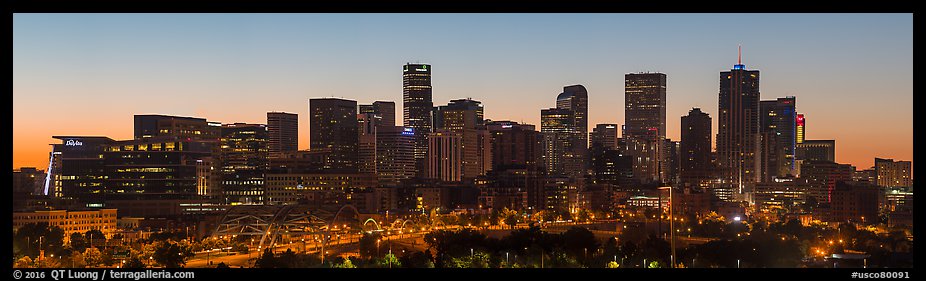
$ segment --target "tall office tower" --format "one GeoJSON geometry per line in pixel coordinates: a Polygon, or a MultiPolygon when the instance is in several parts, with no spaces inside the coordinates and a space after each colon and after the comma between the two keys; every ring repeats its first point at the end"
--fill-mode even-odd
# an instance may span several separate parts
{"type": "Polygon", "coordinates": [[[762,182],[771,182],[776,178],[783,178],[789,175],[795,175],[796,120],[797,116],[795,109],[796,101],[795,97],[786,97],[767,101],[760,101],[760,124],[759,131],[761,140],[759,157],[761,161],[760,177],[762,182]]]}
{"type": "Polygon", "coordinates": [[[600,146],[605,149],[614,150],[619,150],[618,145],[618,132],[619,132],[617,124],[597,124],[593,130],[590,134],[590,147],[600,146]]]}
{"type": "Polygon", "coordinates": [[[167,137],[212,140],[217,140],[219,136],[219,124],[212,123],[203,118],[173,116],[161,115],[134,115],[134,138],[138,139],[154,137],[167,137]]]}
{"type": "Polygon", "coordinates": [[[359,105],[359,113],[362,114],[370,113],[373,114],[377,121],[377,124],[384,126],[395,126],[395,102],[389,101],[376,101],[371,104],[367,105],[359,105]]]}
{"type": "Polygon", "coordinates": [[[633,73],[625,75],[625,114],[624,139],[627,146],[624,152],[634,158],[634,175],[641,183],[664,182],[665,156],[662,150],[666,125],[666,75],[662,73],[633,73]]]}
{"type": "Polygon", "coordinates": [[[895,161],[892,159],[875,158],[875,171],[877,179],[877,185],[883,187],[912,187],[912,182],[911,174],[912,170],[912,161],[895,161]]]}
{"type": "Polygon", "coordinates": [[[277,154],[281,152],[292,152],[298,150],[298,115],[293,113],[277,112],[267,112],[267,125],[269,137],[268,150],[271,155],[277,154]]]}
{"type": "Polygon", "coordinates": [[[469,180],[484,175],[491,167],[491,154],[490,137],[485,128],[485,123],[483,115],[484,109],[480,102],[470,99],[451,100],[448,105],[436,107],[433,112],[433,131],[438,132],[453,132],[462,133],[463,141],[463,169],[462,178],[469,180]]]}
{"type": "Polygon", "coordinates": [[[796,120],[795,122],[796,130],[795,136],[796,140],[796,144],[800,144],[804,142],[805,138],[805,129],[806,127],[804,114],[796,114],[796,120]]]}
{"type": "Polygon", "coordinates": [[[587,167],[588,151],[588,90],[582,85],[572,85],[563,87],[563,92],[557,96],[556,104],[556,108],[561,109],[567,109],[572,111],[574,120],[573,123],[574,129],[572,133],[571,150],[573,155],[578,158],[578,170],[570,170],[569,174],[580,177],[584,175],[587,167]]]}
{"type": "Polygon", "coordinates": [[[680,181],[695,186],[700,186],[705,185],[711,180],[712,176],[711,145],[711,117],[706,113],[702,112],[700,108],[694,108],[689,111],[688,115],[681,117],[680,170],[680,181]]]}
{"type": "Polygon", "coordinates": [[[448,131],[440,131],[429,134],[428,138],[429,142],[428,159],[428,178],[438,179],[442,181],[455,182],[461,181],[463,177],[463,133],[448,131]]]}
{"type": "Polygon", "coordinates": [[[544,164],[547,175],[554,176],[582,177],[582,162],[584,158],[577,154],[574,148],[577,144],[576,131],[574,112],[568,109],[551,108],[541,110],[541,131],[543,136],[544,164]]]}
{"type": "Polygon", "coordinates": [[[331,151],[331,169],[347,172],[356,172],[357,168],[359,140],[357,114],[357,101],[333,98],[318,98],[309,100],[310,130],[310,150],[331,151]]]}
{"type": "Polygon", "coordinates": [[[268,133],[266,125],[260,124],[253,124],[236,123],[232,124],[223,124],[221,128],[221,164],[220,169],[222,191],[226,204],[254,204],[259,205],[264,204],[265,196],[265,176],[269,169],[268,140],[268,133]]]}
{"type": "Polygon", "coordinates": [[[420,178],[428,174],[424,172],[427,166],[428,136],[432,131],[432,104],[431,66],[427,64],[415,64],[407,63],[403,68],[403,122],[404,127],[411,128],[415,135],[415,149],[414,154],[416,161],[416,173],[420,178]]]}
{"type": "Polygon", "coordinates": [[[736,196],[742,196],[745,185],[757,182],[759,178],[759,163],[756,153],[758,149],[759,129],[759,122],[758,117],[760,94],[759,88],[760,72],[756,70],[747,70],[740,59],[731,71],[720,72],[719,110],[717,144],[718,164],[721,174],[721,188],[727,188],[736,196]]]}
{"type": "Polygon", "coordinates": [[[375,146],[375,169],[378,182],[390,185],[398,183],[401,181],[413,178],[415,176],[414,143],[414,134],[413,129],[399,126],[381,126],[377,128],[375,137],[376,141],[375,146]]]}

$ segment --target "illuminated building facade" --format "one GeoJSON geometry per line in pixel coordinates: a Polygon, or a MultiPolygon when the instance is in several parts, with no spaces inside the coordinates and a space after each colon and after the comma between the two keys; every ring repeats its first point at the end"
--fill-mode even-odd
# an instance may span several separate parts
{"type": "Polygon", "coordinates": [[[759,107],[760,93],[759,89],[760,74],[759,70],[747,70],[744,65],[739,62],[729,71],[720,72],[719,110],[717,144],[718,163],[721,174],[722,188],[730,189],[734,197],[742,195],[746,186],[759,181],[759,171],[760,165],[756,155],[758,147],[759,134],[759,107]]]}
{"type": "Polygon", "coordinates": [[[543,138],[542,142],[544,151],[543,156],[545,170],[547,175],[555,175],[578,176],[580,171],[582,158],[575,154],[573,146],[577,145],[575,136],[576,132],[574,112],[568,109],[550,108],[541,111],[541,131],[543,138]]]}
{"type": "Polygon", "coordinates": [[[53,144],[51,162],[50,177],[46,179],[46,186],[43,191],[49,196],[76,200],[81,206],[93,208],[103,208],[105,201],[104,193],[107,176],[106,161],[104,157],[104,150],[116,141],[106,137],[66,136],[53,136],[53,138],[61,140],[61,144],[53,144]]]}
{"type": "Polygon", "coordinates": [[[570,85],[564,87],[562,92],[557,97],[556,104],[556,108],[571,111],[573,120],[571,123],[573,128],[570,134],[570,155],[567,159],[567,175],[574,177],[582,177],[586,173],[588,153],[588,90],[582,85],[570,85]]]}
{"type": "Polygon", "coordinates": [[[911,176],[912,170],[912,161],[895,161],[892,159],[875,158],[875,171],[877,178],[877,185],[883,187],[910,187],[913,185],[911,176]]]}
{"type": "Polygon", "coordinates": [[[415,135],[415,145],[414,154],[416,162],[416,173],[422,176],[426,175],[425,169],[428,165],[427,154],[429,147],[428,135],[432,132],[432,108],[433,106],[432,97],[431,73],[432,69],[430,64],[414,64],[408,63],[403,66],[403,122],[404,127],[411,128],[415,135]]]}
{"type": "Polygon", "coordinates": [[[619,150],[618,144],[619,136],[619,128],[617,124],[597,124],[593,130],[590,134],[590,147],[600,146],[602,149],[619,150]]]}
{"type": "Polygon", "coordinates": [[[272,155],[282,152],[290,152],[298,150],[298,115],[293,113],[277,112],[268,112],[267,115],[268,141],[268,152],[272,155]]]}
{"type": "Polygon", "coordinates": [[[219,134],[219,130],[217,124],[212,123],[203,118],[188,117],[161,115],[134,115],[134,139],[140,139],[154,137],[172,137],[184,139],[197,139],[214,140],[218,138],[219,134]]]}
{"type": "Polygon", "coordinates": [[[666,75],[662,73],[630,73],[625,75],[625,122],[623,138],[626,144],[625,154],[631,156],[634,162],[634,178],[643,183],[666,182],[665,168],[666,170],[664,147],[666,120],[666,75]]]}
{"type": "Polygon", "coordinates": [[[760,101],[760,127],[759,131],[761,139],[760,145],[761,151],[759,157],[762,166],[760,172],[761,181],[769,182],[776,178],[781,178],[795,174],[796,124],[797,117],[795,108],[796,102],[796,97],[787,97],[766,101],[760,101]]]}
{"type": "Polygon", "coordinates": [[[233,205],[244,204],[264,204],[265,196],[265,176],[269,168],[268,137],[267,126],[262,124],[253,124],[236,123],[221,125],[221,165],[219,169],[221,175],[220,179],[224,203],[233,205]]]}
{"type": "Polygon", "coordinates": [[[357,163],[359,158],[358,152],[359,140],[357,113],[357,101],[333,98],[317,98],[309,100],[310,129],[310,150],[326,150],[331,152],[332,163],[331,168],[345,172],[356,172],[358,167],[357,163]]]}
{"type": "Polygon", "coordinates": [[[463,141],[463,133],[459,132],[445,131],[431,133],[428,137],[429,144],[428,157],[428,178],[449,182],[460,182],[463,178],[463,160],[464,156],[463,141]]]}
{"type": "Polygon", "coordinates": [[[74,211],[62,210],[39,211],[29,212],[14,212],[12,216],[12,222],[14,230],[31,223],[44,224],[51,226],[58,226],[64,233],[64,242],[68,244],[71,234],[75,233],[79,233],[83,234],[91,230],[99,230],[109,238],[116,231],[117,217],[117,209],[100,209],[98,210],[78,210],[74,211]]]}

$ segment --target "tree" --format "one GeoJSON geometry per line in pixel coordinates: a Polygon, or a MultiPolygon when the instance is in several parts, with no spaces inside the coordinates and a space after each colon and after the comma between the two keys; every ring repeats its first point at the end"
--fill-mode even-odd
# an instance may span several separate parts
{"type": "Polygon", "coordinates": [[[377,241],[381,240],[381,235],[377,233],[372,234],[368,234],[364,233],[362,237],[359,240],[358,246],[361,257],[373,257],[378,255],[377,250],[377,241]]]}
{"type": "Polygon", "coordinates": [[[270,249],[266,249],[256,261],[254,267],[259,268],[279,268],[280,266],[276,260],[274,255],[270,249]]]}
{"type": "Polygon", "coordinates": [[[82,268],[86,266],[86,261],[84,255],[80,252],[74,251],[73,250],[71,254],[68,258],[70,263],[65,264],[70,266],[68,267],[77,268],[82,268]]]}
{"type": "Polygon", "coordinates": [[[341,263],[335,264],[334,268],[356,268],[356,267],[351,261],[349,258],[345,258],[343,262],[341,263]]]}
{"type": "Polygon", "coordinates": [[[229,268],[229,266],[223,262],[221,262],[215,267],[218,268],[229,268]]]}
{"type": "Polygon", "coordinates": [[[17,229],[13,236],[13,248],[14,256],[23,256],[38,257],[40,250],[45,250],[46,255],[52,254],[61,255],[63,251],[63,245],[64,233],[62,229],[56,226],[50,226],[46,223],[31,223],[22,226],[17,229]]]}
{"type": "Polygon", "coordinates": [[[103,232],[97,229],[91,229],[93,230],[89,230],[84,233],[84,237],[92,244],[92,241],[90,241],[91,237],[94,240],[101,241],[99,240],[105,241],[106,237],[103,233],[103,232]]]}
{"type": "Polygon", "coordinates": [[[168,268],[176,268],[184,266],[187,259],[195,255],[189,247],[183,247],[179,244],[171,241],[162,241],[164,242],[159,242],[155,248],[153,255],[154,260],[168,268]]]}
{"type": "Polygon", "coordinates": [[[606,268],[619,268],[620,265],[616,262],[614,261],[612,261],[607,263],[606,268]]]}
{"type": "Polygon", "coordinates": [[[564,248],[567,253],[575,257],[581,257],[581,259],[587,266],[587,259],[586,255],[588,252],[595,253],[599,245],[593,233],[587,229],[582,227],[572,227],[562,234],[562,239],[564,243],[564,248]]]}
{"type": "Polygon", "coordinates": [[[124,268],[135,269],[139,269],[146,268],[146,265],[136,256],[134,256],[126,262],[124,266],[124,268]]]}
{"type": "Polygon", "coordinates": [[[99,265],[102,261],[102,254],[99,250],[98,248],[87,248],[84,252],[83,256],[87,265],[92,267],[95,266],[99,265]]]}
{"type": "Polygon", "coordinates": [[[88,242],[81,233],[77,232],[70,234],[70,245],[71,249],[72,249],[79,252],[83,252],[89,247],[89,243],[88,242]]]}
{"type": "Polygon", "coordinates": [[[401,267],[401,263],[395,255],[391,253],[387,253],[383,258],[382,261],[383,267],[397,268],[401,267]]]}
{"type": "Polygon", "coordinates": [[[520,216],[516,211],[505,208],[502,212],[501,217],[502,217],[505,224],[510,228],[511,228],[515,227],[518,222],[520,216]]]}
{"type": "Polygon", "coordinates": [[[31,268],[34,266],[33,261],[29,256],[24,256],[16,261],[14,264],[13,268],[31,268]]]}
{"type": "Polygon", "coordinates": [[[115,252],[115,250],[111,248],[109,249],[105,249],[102,253],[101,259],[101,263],[106,266],[112,266],[115,262],[114,256],[115,252]]]}

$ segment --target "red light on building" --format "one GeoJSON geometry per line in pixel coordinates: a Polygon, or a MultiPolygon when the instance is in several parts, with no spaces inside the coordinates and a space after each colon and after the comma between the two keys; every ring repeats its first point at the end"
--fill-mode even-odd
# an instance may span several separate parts
{"type": "Polygon", "coordinates": [[[797,126],[804,126],[804,115],[802,114],[798,114],[796,120],[797,126]]]}

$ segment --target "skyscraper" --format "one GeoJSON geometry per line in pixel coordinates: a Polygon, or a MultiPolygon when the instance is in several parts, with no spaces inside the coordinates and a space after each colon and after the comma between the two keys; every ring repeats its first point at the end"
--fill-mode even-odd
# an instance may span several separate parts
{"type": "Polygon", "coordinates": [[[377,125],[388,126],[395,126],[395,102],[389,101],[376,101],[371,104],[367,105],[359,105],[359,113],[362,114],[368,114],[366,113],[374,114],[374,116],[377,120],[377,125]]]}
{"type": "Polygon", "coordinates": [[[569,173],[575,176],[580,176],[584,174],[587,167],[588,149],[589,142],[588,139],[588,91],[583,85],[571,85],[563,87],[563,92],[557,96],[556,104],[556,108],[563,109],[567,109],[572,111],[574,120],[572,123],[574,127],[571,138],[571,154],[578,158],[578,170],[570,170],[569,173]]]}
{"type": "Polygon", "coordinates": [[[511,121],[492,121],[486,125],[492,137],[491,143],[492,147],[491,153],[492,157],[492,170],[497,171],[502,171],[511,168],[526,168],[530,170],[536,170],[537,167],[541,167],[542,150],[541,145],[542,138],[536,130],[534,125],[525,124],[521,124],[511,121]]]}
{"type": "Polygon", "coordinates": [[[332,168],[346,172],[356,172],[357,168],[359,140],[357,114],[357,101],[333,98],[317,98],[309,100],[310,128],[310,150],[326,150],[331,152],[332,168]]]}
{"type": "Polygon", "coordinates": [[[742,194],[745,185],[759,181],[759,162],[756,156],[759,136],[759,123],[758,116],[760,95],[759,86],[759,70],[746,70],[745,66],[739,60],[731,71],[720,72],[719,111],[717,145],[718,162],[721,173],[722,188],[730,189],[735,194],[742,194]]]}
{"type": "Polygon", "coordinates": [[[222,192],[225,200],[224,204],[264,204],[265,196],[265,176],[269,169],[268,140],[268,134],[266,125],[260,124],[253,124],[235,123],[233,124],[223,124],[221,128],[221,164],[220,168],[222,192]]]}
{"type": "Polygon", "coordinates": [[[469,99],[459,99],[455,100],[451,100],[447,105],[435,107],[433,114],[433,131],[441,130],[460,131],[466,129],[475,129],[484,125],[484,108],[480,101],[469,99]]]}
{"type": "Polygon", "coordinates": [[[760,155],[761,163],[760,176],[762,181],[771,182],[775,178],[782,178],[796,173],[795,168],[796,126],[797,115],[795,109],[796,101],[795,97],[786,97],[767,101],[760,101],[760,126],[759,130],[760,136],[760,155]]]}
{"type": "Polygon", "coordinates": [[[491,153],[490,136],[485,127],[485,122],[483,116],[483,107],[480,101],[469,99],[451,100],[448,105],[435,107],[433,120],[434,118],[433,131],[438,132],[456,132],[462,134],[463,157],[462,178],[469,180],[484,175],[491,167],[491,153]]]}
{"type": "Polygon", "coordinates": [[[403,68],[403,122],[405,127],[413,129],[415,136],[415,145],[414,154],[416,162],[416,170],[418,174],[423,176],[425,167],[427,166],[426,157],[428,150],[428,136],[432,131],[432,109],[433,105],[432,98],[431,71],[431,66],[427,64],[415,64],[407,63],[403,68]]]}
{"type": "Polygon", "coordinates": [[[600,146],[605,149],[615,150],[619,150],[618,145],[618,134],[619,130],[617,124],[597,124],[591,133],[590,132],[591,147],[600,146]]]}
{"type": "Polygon", "coordinates": [[[377,178],[380,183],[393,184],[403,180],[411,179],[415,176],[414,163],[414,133],[412,129],[399,126],[381,126],[377,128],[376,135],[375,161],[377,178]]]}
{"type": "Polygon", "coordinates": [[[688,116],[681,116],[680,171],[680,182],[687,183],[697,186],[707,182],[711,179],[712,164],[711,159],[711,118],[708,114],[701,111],[700,108],[694,108],[689,111],[688,116]]]}
{"type": "Polygon", "coordinates": [[[634,176],[643,183],[656,182],[665,182],[665,156],[662,149],[665,137],[666,119],[666,75],[662,73],[631,73],[625,75],[625,116],[624,139],[626,143],[626,153],[632,157],[634,162],[634,176]]]}
{"type": "Polygon", "coordinates": [[[268,147],[269,153],[273,155],[282,152],[292,152],[298,150],[298,115],[293,113],[277,112],[267,112],[267,125],[269,138],[268,147]]]}
{"type": "Polygon", "coordinates": [[[543,135],[543,155],[545,169],[548,175],[565,176],[563,175],[578,176],[578,171],[581,171],[581,162],[582,158],[575,154],[573,147],[576,141],[575,134],[576,129],[575,124],[575,120],[573,111],[568,109],[551,108],[541,110],[541,131],[543,135]]]}

